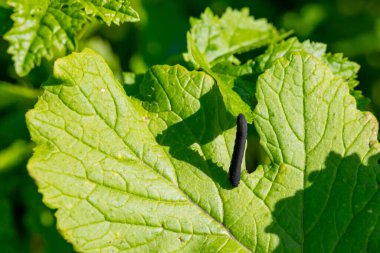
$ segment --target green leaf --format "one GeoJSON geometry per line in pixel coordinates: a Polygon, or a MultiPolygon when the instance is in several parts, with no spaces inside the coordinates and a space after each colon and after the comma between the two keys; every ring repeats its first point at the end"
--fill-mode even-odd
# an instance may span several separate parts
{"type": "Polygon", "coordinates": [[[241,65],[235,65],[227,61],[225,61],[215,65],[208,73],[216,80],[224,101],[226,108],[232,115],[236,117],[240,114],[244,114],[248,123],[252,123],[253,119],[253,107],[255,103],[254,92],[255,94],[255,85],[257,77],[253,73],[253,69],[254,63],[251,61],[241,65]]]}
{"type": "Polygon", "coordinates": [[[125,22],[135,22],[140,20],[138,14],[130,5],[130,1],[128,0],[79,0],[85,8],[87,14],[93,15],[99,17],[109,26],[113,23],[119,25],[125,22]]]}
{"type": "Polygon", "coordinates": [[[8,53],[12,54],[17,74],[21,76],[27,75],[34,66],[39,65],[42,58],[52,59],[55,50],[66,50],[71,51],[75,49],[75,37],[77,33],[82,27],[87,18],[83,15],[81,4],[77,3],[73,0],[61,0],[57,1],[41,0],[24,0],[20,1],[12,0],[7,1],[14,9],[14,14],[11,16],[14,22],[12,29],[3,37],[10,42],[10,46],[8,49],[8,53]]]}
{"type": "Polygon", "coordinates": [[[51,60],[54,55],[72,51],[76,49],[76,42],[77,34],[88,20],[86,15],[96,16],[100,18],[109,25],[113,23],[118,25],[126,21],[139,21],[138,15],[130,6],[130,1],[122,0],[108,0],[104,1],[96,0],[87,1],[81,0],[58,0],[54,1],[46,0],[9,0],[8,4],[14,8],[14,14],[11,16],[14,22],[13,27],[5,34],[4,38],[9,41],[10,45],[8,52],[13,55],[13,59],[15,63],[16,73],[21,76],[27,75],[35,66],[40,65],[42,57],[51,60]]]}
{"type": "MultiPolygon", "coordinates": [[[[266,179],[275,172],[276,176],[270,187],[270,194],[265,196],[266,203],[272,203],[274,222],[267,228],[267,232],[276,234],[280,240],[275,252],[376,252],[380,250],[379,239],[380,193],[379,189],[380,177],[380,168],[377,162],[380,155],[380,146],[377,140],[378,124],[371,113],[358,111],[355,107],[355,100],[349,93],[347,83],[340,77],[332,72],[331,67],[310,54],[295,52],[275,60],[270,68],[258,78],[257,93],[258,104],[255,110],[255,124],[260,135],[262,144],[273,162],[270,166],[264,166],[258,169],[266,179]]],[[[256,188],[266,189],[257,184],[256,188]]]]}
{"type": "Polygon", "coordinates": [[[110,42],[101,38],[101,37],[96,36],[83,41],[83,40],[79,43],[79,47],[81,50],[85,48],[89,48],[97,52],[98,53],[106,60],[107,64],[111,69],[115,76],[119,79],[121,79],[122,74],[119,56],[113,52],[113,50],[110,42]]]}
{"type": "Polygon", "coordinates": [[[237,116],[242,112],[249,123],[252,123],[253,117],[252,111],[254,103],[253,94],[255,78],[252,78],[250,84],[247,80],[241,88],[241,75],[247,75],[252,74],[252,63],[249,62],[240,66],[239,60],[234,55],[267,45],[281,39],[277,30],[263,19],[256,20],[250,16],[247,7],[240,11],[227,8],[226,12],[220,18],[214,15],[210,9],[206,9],[200,19],[192,18],[190,21],[192,27],[187,36],[187,43],[188,51],[184,56],[185,60],[190,62],[197,68],[201,68],[214,78],[217,82],[225,104],[227,109],[232,115],[237,116]]]}
{"type": "Polygon", "coordinates": [[[370,104],[371,100],[363,95],[361,90],[350,90],[350,94],[356,99],[357,103],[357,105],[358,109],[363,111],[368,109],[368,105],[370,104]]]}
{"type": "Polygon", "coordinates": [[[193,18],[190,20],[191,28],[187,36],[188,52],[184,56],[185,59],[193,64],[197,68],[215,64],[224,60],[228,60],[232,62],[237,62],[233,55],[236,54],[246,52],[256,48],[264,46],[280,39],[280,35],[276,29],[264,19],[255,20],[253,17],[249,16],[249,11],[246,7],[240,11],[229,8],[226,11],[220,18],[214,15],[211,10],[207,8],[200,19],[193,18]]]}
{"type": "Polygon", "coordinates": [[[276,44],[272,44],[262,56],[258,57],[255,69],[257,73],[261,73],[272,65],[275,60],[281,57],[286,56],[294,52],[306,52],[311,54],[321,60],[328,65],[333,73],[341,77],[348,82],[351,94],[356,98],[360,109],[365,109],[369,103],[369,99],[363,96],[360,91],[353,90],[359,83],[356,78],[360,67],[357,63],[350,61],[340,53],[333,54],[329,53],[326,53],[326,45],[322,43],[311,42],[308,40],[301,43],[294,37],[276,44]]]}
{"type": "Polygon", "coordinates": [[[231,189],[228,179],[228,171],[235,138],[235,117],[228,112],[221,94],[213,79],[203,72],[189,71],[180,66],[153,66],[138,83],[139,92],[128,98],[103,59],[91,51],[86,50],[56,61],[53,78],[43,86],[45,90],[36,106],[27,116],[28,127],[37,146],[28,166],[29,171],[36,181],[47,205],[57,209],[58,228],[77,251],[118,251],[246,252],[330,252],[335,249],[348,252],[347,247],[375,252],[379,250],[378,240],[380,205],[378,186],[379,167],[377,162],[380,152],[377,136],[377,123],[373,116],[356,110],[354,99],[349,95],[347,84],[339,77],[333,74],[325,63],[305,53],[294,53],[278,59],[258,80],[255,122],[262,139],[262,143],[272,160],[272,164],[261,166],[253,173],[248,174],[243,165],[242,178],[239,187],[231,189]]]}
{"type": "MultiPolygon", "coordinates": [[[[122,86],[115,81],[110,70],[103,59],[89,50],[58,60],[55,65],[54,78],[44,85],[45,92],[34,109],[28,113],[27,119],[32,138],[38,145],[28,166],[30,174],[35,178],[46,203],[53,208],[58,208],[57,216],[59,229],[78,251],[88,251],[94,249],[113,250],[147,250],[151,247],[163,251],[181,250],[188,251],[201,247],[207,250],[244,251],[245,247],[236,240],[223,225],[222,220],[229,207],[237,209],[233,202],[223,204],[223,199],[229,199],[233,191],[222,189],[228,185],[227,171],[234,138],[234,117],[228,117],[223,109],[223,102],[213,80],[203,72],[189,72],[183,68],[165,66],[152,68],[146,75],[141,85],[142,95],[147,100],[142,104],[151,111],[146,111],[140,103],[125,96],[122,86]],[[221,182],[214,182],[211,177],[218,177],[221,182]],[[217,194],[220,190],[224,192],[223,198],[217,194]],[[222,151],[215,152],[216,147],[222,151]],[[185,131],[177,130],[185,127],[185,131]]],[[[230,224],[235,223],[235,219],[230,219],[230,224]]]]}
{"type": "Polygon", "coordinates": [[[357,77],[357,73],[360,67],[357,63],[350,61],[346,58],[340,53],[334,54],[326,53],[326,45],[322,43],[315,42],[311,42],[307,40],[301,43],[297,38],[293,37],[279,43],[270,45],[266,52],[257,59],[257,71],[262,73],[265,69],[270,67],[276,59],[290,54],[294,52],[306,52],[311,54],[324,62],[329,66],[333,73],[340,76],[350,82],[350,88],[354,87],[359,83],[355,80],[357,77]]]}
{"type": "Polygon", "coordinates": [[[349,84],[349,88],[352,89],[358,85],[360,83],[355,79],[357,78],[357,74],[360,68],[360,66],[356,63],[348,60],[348,59],[342,56],[344,55],[340,53],[332,54],[330,53],[325,55],[323,59],[330,67],[333,73],[338,75],[345,79],[348,83],[349,84]]]}

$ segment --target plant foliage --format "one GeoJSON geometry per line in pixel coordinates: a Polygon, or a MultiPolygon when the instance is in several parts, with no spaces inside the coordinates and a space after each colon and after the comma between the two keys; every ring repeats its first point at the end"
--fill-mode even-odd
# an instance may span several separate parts
{"type": "Polygon", "coordinates": [[[23,76],[27,75],[36,65],[40,65],[42,58],[52,59],[57,51],[71,51],[75,50],[77,37],[78,33],[89,20],[88,15],[99,17],[108,25],[112,23],[119,24],[128,21],[139,21],[138,15],[130,6],[130,2],[126,1],[106,0],[107,1],[94,0],[90,1],[80,0],[8,0],[8,4],[15,10],[12,16],[14,23],[11,29],[5,34],[4,38],[9,41],[10,45],[8,53],[12,54],[17,74],[23,76]]]}
{"type": "Polygon", "coordinates": [[[27,113],[27,122],[33,141],[38,145],[27,167],[37,184],[47,206],[57,209],[58,228],[66,239],[80,252],[107,251],[125,252],[129,251],[232,252],[376,252],[380,250],[380,181],[378,124],[373,114],[357,110],[357,101],[354,97],[358,65],[346,59],[340,54],[328,54],[322,43],[300,42],[294,38],[279,42],[284,36],[264,21],[254,21],[245,8],[241,11],[228,9],[220,19],[207,9],[200,19],[193,19],[188,37],[188,51],[184,58],[200,69],[191,71],[181,66],[158,65],[151,67],[144,75],[134,78],[124,87],[118,82],[102,57],[89,49],[61,58],[55,62],[54,75],[43,85],[44,91],[33,110],[27,113]],[[255,125],[266,153],[270,159],[270,164],[261,164],[253,173],[248,173],[243,165],[242,179],[239,187],[231,189],[228,179],[228,169],[234,144],[236,116],[240,111],[255,125]],[[270,45],[263,54],[253,53],[248,61],[238,62],[235,54],[270,45]]]}

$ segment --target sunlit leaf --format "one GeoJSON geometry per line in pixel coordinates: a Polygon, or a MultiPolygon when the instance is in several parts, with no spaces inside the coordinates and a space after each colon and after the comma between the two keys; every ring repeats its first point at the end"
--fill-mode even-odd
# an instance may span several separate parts
{"type": "Polygon", "coordinates": [[[56,62],[53,78],[44,85],[45,92],[34,109],[28,113],[28,124],[33,139],[38,145],[28,167],[30,173],[36,181],[47,205],[57,209],[58,227],[67,240],[73,244],[77,251],[171,251],[192,252],[196,251],[223,252],[289,252],[378,251],[380,204],[380,195],[378,185],[380,146],[377,140],[378,125],[372,114],[358,111],[345,81],[339,76],[334,74],[326,63],[307,53],[295,52],[278,59],[259,77],[257,85],[257,106],[255,110],[255,124],[272,164],[259,166],[255,172],[249,174],[243,169],[240,186],[232,189],[228,180],[228,169],[235,136],[235,119],[224,106],[224,101],[214,80],[204,72],[188,71],[180,66],[152,66],[138,84],[139,92],[131,97],[126,96],[121,85],[117,82],[103,59],[91,51],[86,51],[68,56],[56,62]]]}

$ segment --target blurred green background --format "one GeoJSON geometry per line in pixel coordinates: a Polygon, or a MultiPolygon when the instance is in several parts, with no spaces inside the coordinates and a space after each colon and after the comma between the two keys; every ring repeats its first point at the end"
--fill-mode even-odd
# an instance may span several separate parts
{"type": "MultiPolygon", "coordinates": [[[[227,6],[235,8],[249,7],[252,15],[256,18],[266,18],[278,28],[291,31],[302,40],[308,39],[326,43],[330,52],[342,52],[352,60],[357,62],[362,66],[358,78],[360,82],[359,88],[371,101],[367,109],[380,118],[380,0],[325,0],[319,1],[243,0],[192,1],[164,0],[131,1],[133,6],[139,13],[142,20],[138,23],[127,23],[119,27],[115,26],[108,27],[96,21],[86,27],[79,41],[79,49],[86,47],[93,48],[105,57],[118,78],[122,80],[122,71],[145,72],[146,68],[155,64],[171,64],[182,63],[182,52],[186,51],[186,32],[189,28],[189,16],[198,17],[208,5],[216,14],[222,14],[227,6]]],[[[27,110],[32,108],[40,92],[39,87],[49,76],[53,62],[43,61],[41,66],[33,70],[28,76],[21,78],[15,74],[10,55],[6,53],[8,43],[1,38],[0,43],[0,193],[0,252],[73,252],[72,247],[63,240],[56,230],[53,212],[42,204],[41,197],[33,181],[27,174],[26,165],[33,146],[30,142],[24,115],[27,110]]],[[[257,139],[253,138],[247,154],[248,165],[253,167],[257,160],[257,139]]],[[[0,24],[1,37],[12,25],[9,16],[11,12],[3,11],[0,19],[7,21],[0,24]]]]}

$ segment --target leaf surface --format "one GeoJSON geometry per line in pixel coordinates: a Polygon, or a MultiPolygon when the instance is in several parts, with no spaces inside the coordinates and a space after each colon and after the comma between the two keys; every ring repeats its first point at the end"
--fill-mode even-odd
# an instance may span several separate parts
{"type": "Polygon", "coordinates": [[[17,74],[21,76],[27,75],[33,67],[40,64],[42,58],[52,59],[54,49],[63,50],[74,50],[75,46],[75,35],[85,22],[86,18],[81,10],[82,6],[74,1],[53,1],[45,0],[17,1],[11,0],[7,3],[14,8],[14,13],[12,17],[14,24],[10,31],[5,34],[5,39],[9,41],[10,45],[8,49],[8,53],[12,54],[17,74]]]}
{"type": "Polygon", "coordinates": [[[221,61],[225,60],[229,60],[233,62],[237,60],[233,56],[234,54],[246,52],[256,48],[261,47],[280,39],[280,35],[276,29],[264,19],[255,20],[252,16],[249,16],[249,11],[246,7],[240,11],[227,8],[226,12],[220,17],[214,15],[210,9],[206,9],[199,19],[193,18],[190,20],[191,28],[187,36],[188,53],[184,55],[186,60],[191,62],[197,68],[201,67],[203,68],[208,65],[212,66],[221,61]]]}
{"type": "Polygon", "coordinates": [[[253,119],[253,106],[255,102],[254,94],[255,90],[255,85],[257,78],[254,74],[252,61],[248,61],[247,63],[239,65],[235,65],[228,61],[224,61],[217,64],[207,71],[216,81],[224,101],[227,110],[235,117],[242,113],[245,117],[248,123],[252,123],[253,119]]]}
{"type": "Polygon", "coordinates": [[[42,58],[52,59],[54,55],[72,51],[76,48],[76,40],[78,32],[82,29],[83,25],[89,21],[88,16],[85,14],[99,17],[109,25],[113,23],[118,25],[126,21],[138,21],[138,15],[130,6],[130,2],[123,0],[112,0],[102,1],[94,0],[90,1],[68,0],[59,0],[55,1],[45,0],[9,0],[8,4],[15,9],[11,17],[14,23],[11,29],[5,34],[4,38],[9,41],[10,45],[7,52],[14,56],[12,57],[15,63],[16,73],[21,76],[25,76],[36,66],[40,65],[42,58]]]}
{"type": "MultiPolygon", "coordinates": [[[[380,169],[378,163],[380,148],[377,138],[379,124],[371,113],[357,111],[354,98],[349,94],[348,84],[326,64],[308,53],[295,52],[274,61],[272,66],[260,76],[257,86],[257,94],[258,104],[255,110],[255,124],[260,135],[262,144],[273,162],[270,168],[263,166],[264,175],[270,170],[277,169],[277,176],[272,185],[279,191],[286,189],[298,190],[290,196],[283,195],[283,199],[276,203],[272,214],[277,221],[268,227],[267,231],[278,235],[281,242],[274,252],[378,252],[380,202],[379,179],[380,169]]],[[[268,195],[267,200],[273,200],[268,195]]]]}
{"type": "Polygon", "coordinates": [[[262,19],[255,20],[249,13],[248,9],[244,8],[239,11],[228,8],[220,18],[212,13],[210,9],[205,10],[200,19],[190,18],[191,28],[187,35],[187,44],[188,52],[184,54],[185,60],[192,63],[197,68],[201,68],[214,78],[217,82],[225,103],[227,109],[233,115],[237,117],[240,113],[244,114],[248,122],[252,123],[253,118],[252,107],[254,100],[253,98],[255,78],[250,79],[251,83],[245,82],[242,88],[242,76],[252,74],[252,61],[241,65],[238,59],[234,55],[252,50],[269,44],[275,42],[281,38],[279,32],[270,24],[266,20],[262,19]],[[247,88],[250,92],[244,92],[247,88]]]}
{"type": "Polygon", "coordinates": [[[314,42],[307,40],[301,43],[297,38],[294,37],[278,43],[270,45],[266,52],[257,58],[255,69],[257,73],[261,73],[272,65],[276,59],[283,57],[295,52],[306,52],[311,54],[327,64],[333,73],[341,77],[347,81],[350,89],[350,93],[356,98],[359,109],[365,109],[370,100],[362,95],[361,91],[354,89],[359,83],[356,77],[360,67],[357,63],[350,61],[340,53],[333,54],[329,53],[326,53],[326,45],[322,43],[314,42]]]}
{"type": "Polygon", "coordinates": [[[130,0],[106,0],[108,1],[100,0],[80,0],[84,7],[85,7],[86,13],[92,15],[100,17],[109,27],[113,23],[119,25],[125,22],[134,22],[139,21],[139,16],[137,12],[130,6],[130,0]]]}
{"type": "Polygon", "coordinates": [[[306,52],[311,54],[324,62],[329,66],[333,73],[345,79],[349,82],[349,87],[354,88],[359,83],[356,79],[360,67],[357,63],[350,61],[346,58],[340,53],[333,54],[329,53],[325,53],[327,48],[325,44],[317,42],[311,42],[307,40],[301,43],[297,38],[293,37],[284,41],[282,41],[276,44],[271,44],[265,53],[258,58],[257,63],[257,70],[261,72],[268,68],[273,64],[275,60],[281,57],[286,56],[294,52],[306,52]]]}
{"type": "Polygon", "coordinates": [[[37,148],[27,168],[36,181],[47,205],[57,209],[58,226],[64,237],[72,243],[77,251],[95,252],[100,250],[121,252],[134,251],[170,251],[193,252],[201,249],[206,252],[314,252],[349,251],[350,247],[364,251],[378,251],[380,205],[378,183],[379,168],[377,161],[380,151],[377,135],[377,122],[371,114],[358,111],[344,79],[335,75],[325,63],[309,54],[296,52],[275,60],[271,67],[260,76],[257,85],[257,107],[255,111],[255,124],[273,164],[260,166],[254,173],[248,174],[243,165],[242,178],[239,187],[231,189],[228,180],[228,170],[235,137],[235,117],[226,109],[223,98],[213,79],[203,72],[189,71],[180,66],[153,66],[138,83],[138,92],[128,98],[102,58],[91,51],[87,50],[56,61],[53,78],[44,85],[45,92],[34,109],[27,114],[28,126],[37,148]]]}
{"type": "Polygon", "coordinates": [[[224,169],[227,165],[232,147],[213,154],[218,144],[233,143],[234,130],[223,133],[220,127],[232,129],[235,119],[231,117],[226,121],[222,118],[213,131],[207,132],[204,127],[209,126],[208,118],[228,117],[217,110],[222,103],[219,93],[213,87],[214,81],[203,73],[189,72],[181,67],[156,67],[148,72],[141,87],[147,110],[139,103],[126,97],[122,88],[114,79],[103,59],[89,50],[56,61],[54,78],[44,86],[45,90],[35,109],[28,113],[28,125],[34,141],[39,144],[29,166],[30,173],[36,180],[47,204],[57,209],[58,225],[63,234],[79,251],[104,250],[138,250],[145,251],[154,247],[157,251],[190,250],[201,247],[213,251],[244,251],[245,247],[238,242],[222,224],[224,214],[223,201],[218,192],[222,187],[206,173],[215,173],[225,188],[228,183],[228,178],[224,169]],[[199,110],[198,121],[190,121],[192,127],[182,126],[182,119],[199,110]],[[197,98],[207,93],[209,97],[205,102],[209,111],[204,112],[197,98]],[[204,154],[203,149],[214,156],[225,158],[213,160],[204,154]],[[213,136],[218,136],[217,143],[211,142],[213,136]],[[179,130],[179,123],[185,132],[179,130]],[[203,148],[197,140],[207,147],[203,148]],[[152,94],[154,87],[158,90],[152,94]],[[216,171],[224,171],[221,175],[216,171]]]}

